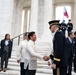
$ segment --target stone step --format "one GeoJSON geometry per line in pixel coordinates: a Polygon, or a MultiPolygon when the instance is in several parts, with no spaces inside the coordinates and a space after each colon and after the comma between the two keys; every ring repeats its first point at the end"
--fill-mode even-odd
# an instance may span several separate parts
{"type": "Polygon", "coordinates": [[[9,62],[8,65],[14,66],[18,66],[21,65],[16,62],[9,62]]]}
{"type": "MultiPolygon", "coordinates": [[[[0,72],[0,75],[20,75],[20,72],[18,71],[13,71],[15,70],[11,71],[13,70],[8,70],[5,72],[0,72]]],[[[39,70],[37,70],[36,75],[53,75],[52,72],[52,70],[50,70],[48,71],[44,69],[41,69],[47,71],[47,72],[42,71],[41,73],[39,70]],[[51,71],[50,73],[46,73],[50,71],[51,71]]],[[[76,73],[72,72],[72,75],[76,75],[76,73]]]]}
{"type": "Polygon", "coordinates": [[[37,68],[42,68],[47,69],[51,69],[51,66],[41,64],[37,64],[37,68]]]}
{"type": "Polygon", "coordinates": [[[19,71],[7,70],[6,72],[2,72],[4,71],[0,72],[0,75],[20,75],[20,72],[19,71]]]}
{"type": "Polygon", "coordinates": [[[52,75],[54,74],[50,74],[40,73],[36,73],[36,75],[52,75]]]}
{"type": "MultiPolygon", "coordinates": [[[[14,48],[13,49],[11,59],[9,59],[8,68],[8,70],[4,73],[5,72],[0,72],[0,75],[21,75],[19,74],[20,72],[20,66],[17,62],[17,54],[18,46],[16,45],[12,47],[14,48]]],[[[37,59],[37,71],[36,75],[52,75],[52,71],[51,67],[47,65],[47,62],[43,60],[37,59]]],[[[52,46],[48,43],[42,42],[43,43],[40,42],[35,45],[39,46],[36,48],[38,48],[37,53],[38,53],[44,56],[45,55],[47,55],[49,50],[50,50],[50,46],[52,46]]]]}
{"type": "MultiPolygon", "coordinates": [[[[36,75],[54,75],[51,73],[52,74],[40,73],[36,73],[36,75]]],[[[72,75],[76,75],[76,73],[72,72],[72,75]]]]}
{"type": "Polygon", "coordinates": [[[14,58],[10,59],[9,58],[9,62],[17,62],[17,59],[12,59],[14,58]]]}
{"type": "Polygon", "coordinates": [[[37,53],[45,53],[49,51],[47,51],[37,51],[37,53]]]}
{"type": "Polygon", "coordinates": [[[20,67],[18,66],[12,66],[8,65],[8,69],[14,71],[20,71],[20,67]]]}
{"type": "MultiPolygon", "coordinates": [[[[39,73],[39,71],[42,72],[43,72],[44,69],[46,69],[50,70],[51,68],[51,67],[47,65],[44,65],[40,64],[42,65],[37,65],[37,69],[39,73]],[[42,71],[42,69],[43,69],[43,70],[42,71]]],[[[12,71],[16,70],[14,71],[20,71],[20,67],[21,66],[17,65],[16,66],[12,64],[11,66],[9,63],[8,68],[10,70],[14,70],[12,71]]]]}
{"type": "MultiPolygon", "coordinates": [[[[19,66],[18,62],[17,64],[17,59],[10,59],[8,64],[11,65],[15,66],[19,66]]],[[[46,61],[39,61],[38,59],[37,64],[40,65],[47,65],[48,66],[46,61]]]]}
{"type": "Polygon", "coordinates": [[[46,64],[46,66],[48,61],[42,61],[38,60],[37,63],[40,64],[46,64]]]}
{"type": "Polygon", "coordinates": [[[52,69],[47,69],[41,68],[43,69],[39,68],[37,69],[37,73],[43,73],[48,74],[52,74],[52,69]]]}

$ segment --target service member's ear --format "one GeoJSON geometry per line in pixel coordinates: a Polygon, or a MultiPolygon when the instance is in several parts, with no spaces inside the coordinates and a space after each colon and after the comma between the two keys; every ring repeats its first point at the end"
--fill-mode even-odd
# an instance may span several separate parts
{"type": "Polygon", "coordinates": [[[51,29],[51,26],[49,26],[49,29],[51,29]]]}

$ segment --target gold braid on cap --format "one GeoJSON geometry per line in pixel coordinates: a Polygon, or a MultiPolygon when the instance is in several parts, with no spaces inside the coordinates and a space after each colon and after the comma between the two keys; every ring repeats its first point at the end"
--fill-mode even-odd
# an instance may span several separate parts
{"type": "Polygon", "coordinates": [[[53,22],[55,23],[51,23],[50,25],[56,25],[60,23],[57,22],[53,22]]]}

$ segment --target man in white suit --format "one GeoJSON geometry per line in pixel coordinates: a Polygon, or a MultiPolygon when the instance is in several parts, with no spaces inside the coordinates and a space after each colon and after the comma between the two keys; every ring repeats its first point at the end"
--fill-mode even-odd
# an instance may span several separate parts
{"type": "Polygon", "coordinates": [[[28,75],[28,73],[27,69],[24,69],[24,63],[26,50],[26,45],[28,41],[28,32],[27,32],[24,34],[25,40],[21,41],[21,42],[18,48],[18,49],[17,62],[20,63],[20,67],[21,71],[20,70],[20,75],[28,75]]]}
{"type": "Polygon", "coordinates": [[[28,36],[29,40],[28,44],[27,42],[27,48],[26,46],[27,50],[25,56],[25,61],[24,68],[27,69],[28,67],[28,71],[29,75],[35,75],[37,67],[37,58],[42,59],[44,59],[45,61],[46,57],[45,55],[43,58],[43,56],[37,53],[36,46],[35,47],[36,36],[35,32],[30,32],[28,36]]]}

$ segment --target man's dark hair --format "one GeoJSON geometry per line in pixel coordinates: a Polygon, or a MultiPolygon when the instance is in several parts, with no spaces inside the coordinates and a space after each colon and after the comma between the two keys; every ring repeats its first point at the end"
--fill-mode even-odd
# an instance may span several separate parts
{"type": "Polygon", "coordinates": [[[28,38],[31,39],[29,38],[35,34],[35,32],[33,31],[28,34],[28,38]]]}
{"type": "Polygon", "coordinates": [[[73,32],[69,32],[68,35],[69,36],[73,34],[73,32]]]}
{"type": "MultiPolygon", "coordinates": [[[[5,40],[6,40],[8,35],[10,36],[10,34],[6,34],[5,35],[5,40]]],[[[9,40],[10,40],[10,39],[9,38],[9,40]]]]}
{"type": "Polygon", "coordinates": [[[26,37],[29,33],[30,32],[26,32],[25,34],[24,32],[24,37],[26,37]]]}
{"type": "Polygon", "coordinates": [[[75,30],[74,35],[76,35],[76,31],[75,30]]]}

